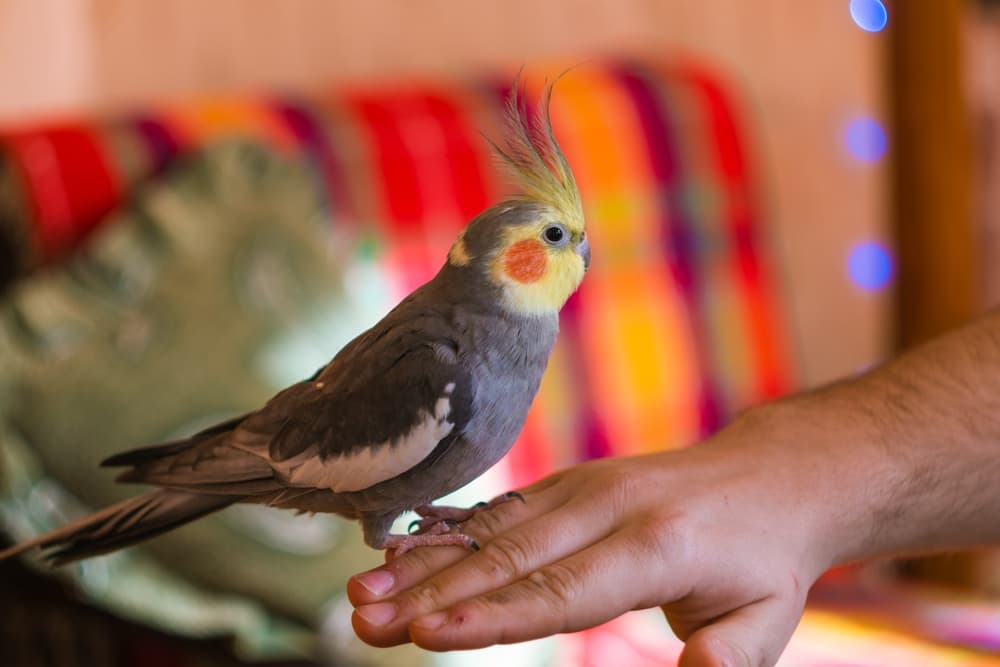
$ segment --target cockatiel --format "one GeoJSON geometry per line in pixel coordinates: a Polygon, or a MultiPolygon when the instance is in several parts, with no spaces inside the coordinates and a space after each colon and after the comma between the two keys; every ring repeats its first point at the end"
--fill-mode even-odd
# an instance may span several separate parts
{"type": "Polygon", "coordinates": [[[515,86],[507,105],[505,140],[493,150],[521,186],[523,194],[482,211],[458,236],[437,276],[410,294],[377,324],[350,342],[313,377],[284,389],[256,411],[216,425],[186,439],[117,454],[101,465],[129,467],[117,480],[160,487],[0,553],[0,560],[38,546],[58,565],[131,545],[236,503],[255,503],[308,512],[328,512],[360,521],[367,545],[400,553],[421,545],[477,545],[456,525],[476,511],[434,506],[430,502],[463,486],[490,468],[510,449],[522,427],[557,336],[559,310],[580,284],[591,259],[580,197],[569,166],[553,134],[549,117],[550,85],[536,114],[527,112],[515,86]],[[417,534],[390,534],[391,523],[407,509],[421,514],[417,534]]]}

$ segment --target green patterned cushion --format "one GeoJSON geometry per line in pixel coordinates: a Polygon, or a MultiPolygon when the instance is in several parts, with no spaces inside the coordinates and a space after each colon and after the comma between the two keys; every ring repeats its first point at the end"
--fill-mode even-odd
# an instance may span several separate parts
{"type": "MultiPolygon", "coordinates": [[[[138,490],[112,483],[114,471],[97,468],[98,461],[112,453],[194,431],[212,421],[254,407],[284,385],[311,373],[388,306],[376,271],[351,237],[337,237],[310,169],[250,142],[221,143],[182,161],[100,229],[78,256],[60,269],[21,282],[0,307],[0,469],[3,491],[0,521],[19,540],[138,490]]],[[[271,656],[313,650],[309,631],[338,600],[347,576],[376,562],[379,555],[364,547],[355,525],[328,516],[302,517],[262,507],[235,507],[151,541],[148,545],[63,569],[93,600],[116,611],[174,631],[195,635],[236,633],[244,649],[271,656]]]]}

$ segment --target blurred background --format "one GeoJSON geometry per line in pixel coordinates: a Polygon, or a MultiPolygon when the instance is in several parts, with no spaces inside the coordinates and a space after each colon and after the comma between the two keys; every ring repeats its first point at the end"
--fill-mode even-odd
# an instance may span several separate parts
{"type": "MultiPolygon", "coordinates": [[[[503,464],[453,500],[470,503],[583,459],[692,445],[751,404],[861,371],[1000,302],[1000,6],[969,0],[668,0],[341,2],[314,0],[1,0],[0,28],[0,539],[23,539],[125,494],[96,463],[112,452],[183,434],[258,404],[279,388],[310,373],[438,267],[461,225],[509,188],[494,169],[481,134],[497,136],[503,99],[522,66],[529,96],[537,96],[545,79],[574,66],[555,90],[553,121],[582,189],[596,259],[584,285],[563,313],[562,336],[523,436],[503,464]]],[[[353,639],[342,585],[349,575],[378,563],[354,526],[328,517],[300,518],[260,508],[234,508],[139,548],[54,571],[32,560],[0,565],[0,665],[409,664],[672,665],[680,646],[656,612],[635,613],[592,631],[473,653],[432,655],[411,648],[372,650],[353,639]]],[[[988,551],[838,570],[822,580],[782,665],[996,665],[1000,648],[1000,556],[988,551]]]]}

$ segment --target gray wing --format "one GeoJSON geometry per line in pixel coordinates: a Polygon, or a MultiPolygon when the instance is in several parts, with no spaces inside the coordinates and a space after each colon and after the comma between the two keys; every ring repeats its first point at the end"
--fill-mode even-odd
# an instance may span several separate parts
{"type": "Polygon", "coordinates": [[[392,324],[391,318],[353,341],[333,361],[310,381],[298,383],[276,395],[266,406],[243,421],[231,434],[231,446],[263,457],[287,485],[328,488],[337,492],[357,491],[402,474],[431,455],[442,442],[453,442],[469,422],[474,388],[471,374],[460,365],[460,343],[439,316],[429,315],[392,324]]]}
{"type": "Polygon", "coordinates": [[[332,361],[307,380],[284,389],[258,411],[222,423],[186,439],[111,456],[103,465],[133,467],[118,479],[224,495],[256,495],[276,492],[288,487],[357,491],[395,477],[456,442],[470,420],[475,387],[473,378],[460,361],[462,350],[454,329],[442,315],[429,309],[415,316],[412,295],[382,321],[347,345],[332,361]]]}

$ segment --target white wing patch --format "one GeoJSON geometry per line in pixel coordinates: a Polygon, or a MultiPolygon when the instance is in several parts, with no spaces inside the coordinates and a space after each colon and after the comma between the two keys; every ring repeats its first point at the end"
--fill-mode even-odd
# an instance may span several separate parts
{"type": "Polygon", "coordinates": [[[359,449],[352,453],[321,460],[312,447],[299,455],[273,466],[293,485],[310,485],[319,488],[328,488],[335,492],[348,492],[362,490],[403,473],[416,465],[430,454],[441,439],[449,435],[455,424],[447,420],[451,410],[450,397],[456,386],[452,381],[444,389],[444,395],[436,401],[433,413],[423,410],[418,413],[418,421],[408,433],[395,439],[359,449]]]}

